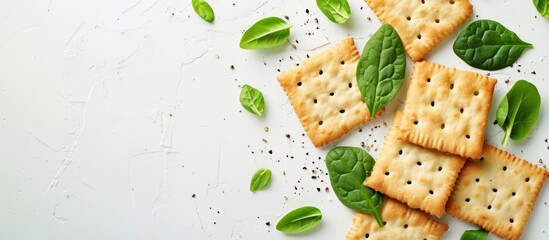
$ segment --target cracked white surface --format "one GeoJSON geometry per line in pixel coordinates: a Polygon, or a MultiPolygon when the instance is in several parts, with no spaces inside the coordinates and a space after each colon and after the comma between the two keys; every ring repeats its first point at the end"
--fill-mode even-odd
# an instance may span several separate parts
{"type": "MultiPolygon", "coordinates": [[[[351,223],[352,213],[337,201],[329,184],[323,160],[329,148],[315,149],[303,132],[288,100],[275,78],[279,73],[348,36],[354,37],[360,50],[379,26],[377,19],[363,1],[351,1],[352,18],[341,26],[327,20],[312,1],[242,1],[209,0],[217,16],[211,24],[200,19],[193,11],[189,1],[149,0],[85,0],[81,1],[59,0],[0,2],[0,193],[0,239],[290,239],[273,227],[283,214],[298,206],[315,205],[324,213],[321,225],[312,232],[292,237],[302,239],[342,239],[351,223]],[[251,51],[239,49],[238,44],[243,31],[256,21],[267,16],[287,17],[292,25],[289,43],[273,49],[251,51]],[[249,84],[264,92],[266,105],[265,117],[259,118],[243,110],[237,100],[242,84],[249,84]],[[272,184],[266,189],[252,194],[248,189],[250,177],[260,166],[273,170],[272,184]]],[[[473,19],[484,18],[497,20],[534,45],[534,49],[527,51],[513,67],[491,73],[498,81],[494,97],[495,106],[516,80],[526,79],[537,85],[542,97],[549,94],[547,59],[549,55],[549,20],[542,18],[529,2],[505,1],[502,5],[492,1],[472,1],[475,7],[473,19]]],[[[375,157],[392,118],[391,114],[405,98],[404,88],[389,106],[384,116],[352,132],[335,144],[365,147],[375,157]]],[[[548,161],[548,114],[543,101],[539,123],[529,138],[522,142],[512,142],[509,151],[536,164],[548,161]]],[[[549,239],[549,223],[543,219],[549,214],[549,192],[544,188],[525,231],[524,239],[549,239]]],[[[428,60],[465,69],[474,70],[459,60],[451,50],[454,36],[444,41],[428,56],[428,60]]],[[[463,230],[475,227],[446,216],[443,220],[451,225],[444,239],[458,239],[463,230]]],[[[488,143],[498,144],[502,136],[500,128],[491,124],[487,128],[488,143]]],[[[494,120],[496,107],[492,107],[490,121],[494,120]]]]}

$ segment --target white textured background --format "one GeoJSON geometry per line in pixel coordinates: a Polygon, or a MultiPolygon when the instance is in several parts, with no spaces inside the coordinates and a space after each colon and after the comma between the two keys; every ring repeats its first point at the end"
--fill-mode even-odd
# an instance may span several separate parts
{"type": "MultiPolygon", "coordinates": [[[[189,0],[16,0],[0,0],[0,239],[320,239],[342,239],[351,223],[352,212],[341,205],[331,190],[323,159],[330,146],[316,150],[306,137],[285,95],[275,78],[278,73],[348,36],[354,37],[360,50],[381,24],[363,1],[351,0],[352,16],[348,23],[339,25],[329,22],[312,1],[301,0],[271,1],[250,0],[246,1],[209,0],[217,16],[213,24],[206,23],[194,13],[189,0]],[[292,24],[290,44],[269,50],[247,51],[237,47],[243,31],[256,21],[267,16],[288,16],[292,24]],[[304,205],[315,205],[323,211],[323,220],[319,227],[309,233],[291,237],[277,232],[273,226],[286,211],[304,205]],[[249,84],[264,92],[266,103],[266,114],[262,119],[243,110],[238,101],[239,86],[249,84]],[[259,166],[273,169],[272,185],[267,189],[254,194],[248,191],[250,176],[259,166]]],[[[541,18],[530,1],[472,0],[475,9],[470,21],[483,18],[497,20],[534,45],[534,49],[527,51],[513,67],[490,73],[498,79],[494,99],[495,106],[516,80],[527,79],[537,86],[542,96],[542,109],[538,123],[530,137],[522,142],[511,142],[507,150],[536,164],[549,160],[549,124],[546,98],[549,94],[549,19],[541,18]]],[[[335,144],[365,147],[372,156],[377,156],[394,111],[405,97],[404,87],[382,118],[353,131],[335,144]]],[[[524,239],[548,239],[549,192],[545,186],[525,230],[524,239]]],[[[473,70],[454,55],[451,48],[457,33],[444,41],[428,56],[428,60],[463,69],[473,70]]],[[[451,226],[444,239],[458,239],[463,230],[476,227],[446,216],[443,220],[451,226]]],[[[503,135],[498,126],[489,124],[486,137],[489,143],[498,144],[503,135]]],[[[496,119],[493,105],[489,123],[496,119]]]]}

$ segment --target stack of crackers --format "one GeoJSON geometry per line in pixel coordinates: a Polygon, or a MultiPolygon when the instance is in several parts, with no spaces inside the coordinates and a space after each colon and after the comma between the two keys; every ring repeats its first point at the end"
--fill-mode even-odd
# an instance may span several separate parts
{"type": "MultiPolygon", "coordinates": [[[[405,103],[402,112],[397,112],[371,175],[364,184],[386,196],[381,212],[386,227],[380,228],[372,216],[358,212],[345,239],[440,239],[449,226],[439,220],[445,212],[453,216],[472,223],[505,239],[519,239],[542,186],[548,175],[546,171],[495,147],[485,144],[485,133],[496,80],[473,72],[463,71],[422,60],[431,49],[449,35],[468,18],[472,11],[472,5],[466,0],[365,0],[382,22],[391,24],[399,33],[408,55],[415,61],[405,103]]],[[[339,138],[370,119],[370,113],[361,96],[356,79],[356,69],[360,55],[351,37],[327,50],[303,61],[298,66],[278,76],[278,81],[288,96],[303,127],[314,145],[320,147],[339,138]]]]}

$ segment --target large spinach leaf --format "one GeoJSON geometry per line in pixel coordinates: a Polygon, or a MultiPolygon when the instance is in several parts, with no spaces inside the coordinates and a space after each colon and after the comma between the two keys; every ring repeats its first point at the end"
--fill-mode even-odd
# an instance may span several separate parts
{"type": "Polygon", "coordinates": [[[504,68],[513,64],[522,54],[527,49],[532,48],[532,44],[523,41],[514,33],[496,21],[488,20],[477,20],[466,27],[459,35],[454,43],[453,48],[455,54],[468,64],[473,67],[485,70],[496,70],[504,68]]]}
{"type": "Polygon", "coordinates": [[[319,8],[330,21],[337,23],[343,23],[347,21],[351,16],[351,12],[350,7],[347,0],[316,0],[316,3],[319,8]]]}
{"type": "Polygon", "coordinates": [[[240,47],[244,49],[261,49],[273,47],[281,45],[287,41],[289,37],[290,33],[290,29],[293,25],[286,23],[283,19],[276,17],[270,17],[260,20],[251,26],[243,35],[240,41],[240,47]]]}
{"type": "Polygon", "coordinates": [[[549,0],[533,0],[533,3],[536,8],[541,15],[547,18],[549,18],[549,0]]]}
{"type": "Polygon", "coordinates": [[[488,237],[488,232],[481,229],[477,230],[468,230],[464,231],[464,232],[460,238],[460,240],[486,240],[488,237]]]}
{"type": "Polygon", "coordinates": [[[313,228],[320,223],[322,217],[322,213],[318,208],[311,206],[306,206],[304,207],[298,208],[288,213],[277,223],[276,228],[278,230],[285,233],[299,233],[307,231],[313,228]]]}
{"type": "Polygon", "coordinates": [[[330,178],[330,181],[336,195],[342,204],[354,210],[366,213],[373,215],[380,226],[383,227],[383,222],[381,218],[381,207],[383,203],[383,195],[374,191],[370,188],[363,185],[364,181],[371,174],[375,161],[367,152],[362,149],[354,147],[335,147],[328,152],[326,159],[326,163],[330,178]]]}
{"type": "Polygon", "coordinates": [[[402,42],[398,34],[392,26],[384,23],[365,45],[362,55],[358,63],[356,75],[359,88],[372,117],[389,102],[396,94],[400,88],[404,80],[406,65],[406,58],[402,42]]]}
{"type": "Polygon", "coordinates": [[[514,140],[521,140],[526,137],[536,123],[539,114],[541,99],[538,90],[534,85],[524,80],[519,80],[512,87],[502,100],[497,109],[496,114],[496,118],[499,125],[505,132],[505,135],[501,143],[505,146],[510,138],[514,140]]]}

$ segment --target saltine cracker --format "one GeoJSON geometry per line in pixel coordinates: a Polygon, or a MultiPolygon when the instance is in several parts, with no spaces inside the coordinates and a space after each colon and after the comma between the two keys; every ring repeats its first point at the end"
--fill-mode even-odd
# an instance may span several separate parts
{"type": "Polygon", "coordinates": [[[315,147],[320,147],[344,135],[354,128],[364,123],[370,119],[368,109],[362,98],[356,79],[357,64],[360,56],[352,38],[348,38],[329,49],[302,61],[298,66],[284,72],[276,78],[286,93],[302,125],[315,147]]]}
{"type": "Polygon", "coordinates": [[[415,62],[405,102],[402,119],[399,124],[400,134],[398,138],[425,147],[466,157],[477,158],[482,154],[484,142],[485,129],[487,125],[488,115],[492,102],[492,97],[496,80],[487,76],[467,71],[463,71],[437,64],[426,62],[415,62]]]}
{"type": "Polygon", "coordinates": [[[449,35],[471,15],[473,7],[468,0],[364,0],[383,23],[388,23],[392,25],[401,37],[407,53],[414,61],[422,60],[426,54],[440,42],[449,35]]]}

